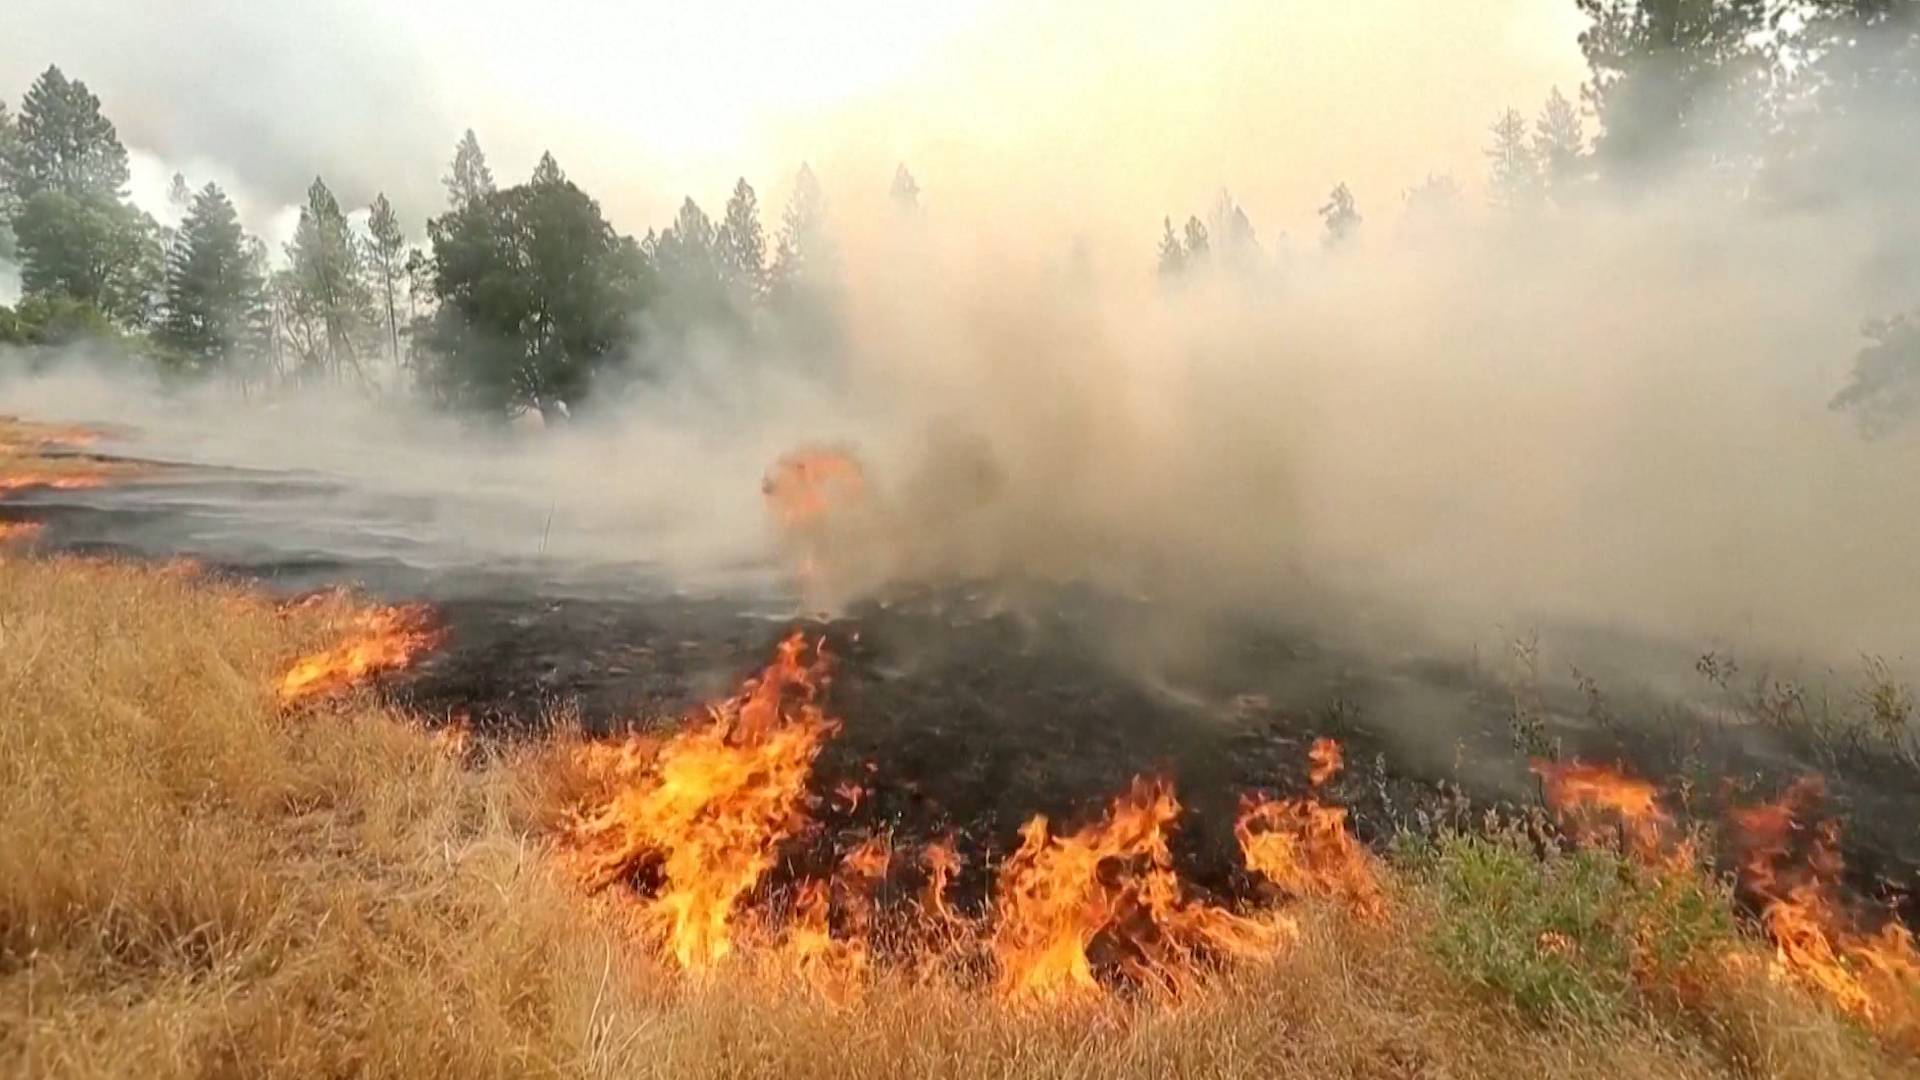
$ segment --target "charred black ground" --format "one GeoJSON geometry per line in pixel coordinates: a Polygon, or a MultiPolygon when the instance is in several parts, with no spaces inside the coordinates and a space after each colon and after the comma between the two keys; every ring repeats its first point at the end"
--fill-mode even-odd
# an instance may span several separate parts
{"type": "Polygon", "coordinates": [[[901,591],[828,618],[798,616],[794,599],[775,590],[693,595],[666,588],[645,565],[560,568],[532,557],[518,562],[425,560],[380,520],[425,512],[407,500],[354,499],[353,511],[297,530],[272,508],[323,502],[342,488],[324,477],[173,467],[137,481],[89,491],[22,491],[0,503],[0,519],[42,522],[42,548],[163,559],[182,556],[284,593],[350,583],[386,600],[430,600],[450,633],[445,648],[387,689],[395,700],[428,716],[458,716],[498,738],[536,733],[563,709],[597,732],[665,724],[735,688],[796,625],[824,639],[836,658],[828,710],[845,724],[819,761],[821,837],[886,830],[905,844],[955,836],[978,867],[1016,842],[1015,829],[1035,812],[1068,827],[1090,818],[1137,773],[1170,775],[1186,808],[1179,853],[1203,887],[1240,892],[1230,828],[1241,793],[1260,787],[1303,792],[1306,746],[1322,734],[1345,742],[1348,768],[1330,788],[1366,839],[1537,801],[1527,748],[1608,761],[1682,786],[1688,813],[1711,819],[1731,800],[1770,796],[1808,771],[1828,776],[1828,811],[1844,818],[1851,877],[1864,894],[1899,902],[1920,867],[1920,775],[1866,753],[1841,757],[1792,732],[1754,725],[1715,707],[1711,685],[1691,699],[1606,680],[1585,686],[1554,671],[1517,686],[1511,667],[1472,655],[1381,658],[1372,650],[1339,646],[1315,628],[1248,616],[1204,616],[1069,585],[995,582],[901,591]],[[864,789],[855,803],[830,793],[849,783],[864,789]],[[273,528],[250,528],[252,515],[273,516],[273,528]]]}

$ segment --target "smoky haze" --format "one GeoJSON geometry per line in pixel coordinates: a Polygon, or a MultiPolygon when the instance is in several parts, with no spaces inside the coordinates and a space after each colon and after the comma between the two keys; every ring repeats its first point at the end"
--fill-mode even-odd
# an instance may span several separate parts
{"type": "MultiPolygon", "coordinates": [[[[1816,200],[1729,200],[1710,146],[1701,162],[1514,216],[1488,212],[1476,185],[1452,212],[1416,216],[1377,192],[1354,239],[1334,247],[1304,233],[1283,248],[1270,238],[1247,270],[1211,269],[1170,285],[1152,274],[1153,219],[1124,232],[1013,198],[998,214],[983,176],[947,190],[928,172],[926,209],[906,215],[876,198],[829,188],[843,260],[845,345],[830,373],[790,367],[777,343],[749,355],[697,348],[669,357],[660,380],[559,431],[480,432],[405,402],[308,391],[243,402],[216,388],[164,397],[137,383],[73,371],[0,385],[0,411],[132,423],[136,450],[169,459],[321,472],[355,491],[410,501],[409,535],[450,560],[539,557],[559,566],[639,562],[690,589],[785,581],[779,539],[759,496],[762,471],[782,452],[810,443],[850,445],[870,474],[874,507],[837,537],[835,603],[929,580],[1083,579],[1199,609],[1254,609],[1343,623],[1365,610],[1449,642],[1546,623],[1598,626],[1693,643],[1731,641],[1827,663],[1904,650],[1919,627],[1920,449],[1911,438],[1870,442],[1826,403],[1845,378],[1864,317],[1913,302],[1911,193],[1833,173],[1816,200]]],[[[1006,161],[993,182],[1015,191],[1064,189],[1069,165],[1036,152],[1006,161]]],[[[890,175],[892,159],[848,154],[830,175],[890,175]]],[[[1168,214],[1206,213],[1205,193],[1168,214]]],[[[375,510],[339,511],[369,529],[375,510]]]]}

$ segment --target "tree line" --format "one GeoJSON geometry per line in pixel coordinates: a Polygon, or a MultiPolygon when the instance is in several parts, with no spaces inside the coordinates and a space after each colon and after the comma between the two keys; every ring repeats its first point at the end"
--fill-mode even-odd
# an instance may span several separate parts
{"type": "MultiPolygon", "coordinates": [[[[1891,209],[1874,263],[1897,288],[1920,278],[1920,217],[1914,210],[1920,175],[1920,0],[1573,0],[1587,21],[1578,41],[1590,69],[1577,103],[1556,87],[1533,117],[1507,108],[1488,127],[1486,193],[1496,220],[1520,221],[1594,200],[1632,200],[1676,176],[1733,205],[1792,212],[1859,197],[1891,209]]],[[[1920,307],[1911,312],[1867,319],[1852,375],[1830,404],[1853,415],[1870,437],[1894,431],[1920,413],[1920,307]]],[[[1208,216],[1190,215],[1182,227],[1163,217],[1156,270],[1170,284],[1200,273],[1262,265],[1256,231],[1230,194],[1222,190],[1208,216]]],[[[1415,225],[1455,219],[1463,200],[1461,186],[1450,176],[1433,176],[1403,193],[1405,220],[1415,225]]],[[[1323,248],[1336,252],[1356,239],[1365,220],[1352,189],[1340,182],[1318,208],[1323,248]]]]}
{"type": "MultiPolygon", "coordinates": [[[[0,255],[20,267],[22,301],[0,309],[0,344],[59,346],[84,341],[115,346],[176,376],[218,376],[246,385],[324,380],[375,387],[405,383],[449,405],[504,416],[531,410],[553,420],[578,410],[599,382],[647,377],[649,360],[702,340],[733,346],[776,334],[790,351],[831,346],[838,257],[829,232],[825,194],[805,165],[770,244],[753,186],[740,178],[717,223],[689,197],[669,226],[638,239],[619,234],[548,153],[525,182],[499,187],[473,130],[456,144],[446,177],[447,205],[415,243],[384,193],[374,197],[360,229],[322,178],[313,180],[280,260],[243,228],[232,199],[214,182],[194,190],[177,174],[169,192],[181,223],[165,228],[128,198],[128,154],[95,94],[53,65],[34,81],[15,116],[0,103],[0,237],[0,255]]],[[[894,179],[894,198],[917,198],[917,185],[902,166],[894,179]]]]}
{"type": "MultiPolygon", "coordinates": [[[[741,178],[716,222],[689,197],[666,227],[637,239],[619,234],[549,154],[524,182],[500,188],[472,131],[456,144],[445,182],[448,203],[415,240],[380,194],[359,229],[320,177],[309,188],[294,235],[277,257],[243,229],[231,200],[213,183],[196,190],[174,178],[180,226],[166,229],[127,199],[128,153],[88,87],[52,66],[29,87],[16,116],[0,105],[0,256],[20,264],[22,302],[0,312],[0,342],[55,345],[82,339],[113,341],[170,372],[254,382],[327,380],[373,385],[401,380],[450,405],[495,414],[570,415],[610,380],[645,379],[658,359],[703,343],[739,347],[776,333],[784,352],[832,352],[838,264],[819,181],[803,166],[774,235],[762,227],[756,191],[741,178]]],[[[1648,189],[1664,173],[1710,178],[1730,199],[1792,207],[1830,198],[1842,181],[1910,191],[1920,133],[1920,0],[1571,0],[1587,18],[1578,42],[1590,68],[1577,102],[1556,88],[1533,116],[1507,109],[1489,125],[1487,197],[1493,211],[1516,218],[1648,189]]],[[[1894,427],[1920,402],[1920,315],[1875,320],[1852,381],[1834,401],[1875,431],[1894,427]]],[[[1212,267],[1255,268],[1265,257],[1249,215],[1223,190],[1206,216],[1163,217],[1156,268],[1168,283],[1212,267]]],[[[1324,248],[1339,250],[1360,235],[1366,221],[1353,190],[1337,183],[1318,209],[1324,248]]],[[[1457,213],[1462,187],[1438,175],[1403,193],[1405,214],[1417,221],[1457,213]]],[[[902,209],[917,210],[920,185],[902,165],[889,192],[902,209]]],[[[1887,242],[1912,247],[1911,227],[1887,242]]]]}

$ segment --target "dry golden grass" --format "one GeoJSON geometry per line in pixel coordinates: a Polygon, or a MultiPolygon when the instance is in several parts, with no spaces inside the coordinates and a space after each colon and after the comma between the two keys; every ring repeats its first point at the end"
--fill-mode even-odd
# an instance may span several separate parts
{"type": "Polygon", "coordinates": [[[542,825],[569,784],[550,749],[457,753],[427,731],[364,700],[287,716],[277,712],[269,684],[290,657],[326,642],[344,609],[324,604],[283,614],[238,589],[148,568],[0,557],[0,1074],[35,1077],[438,1076],[1564,1077],[1885,1076],[1897,1067],[1844,1025],[1755,980],[1684,1024],[1637,1016],[1605,1024],[1529,1023],[1442,970],[1421,942],[1422,902],[1403,895],[1394,926],[1356,926],[1334,911],[1303,911],[1303,941],[1269,965],[1227,974],[1177,1004],[1098,1004],[1053,1010],[1002,1006],[954,985],[897,978],[845,1005],[738,970],[691,984],[664,974],[591,911],[552,868],[542,825]]]}
{"type": "Polygon", "coordinates": [[[0,415],[0,497],[11,487],[21,483],[76,482],[92,485],[141,475],[139,466],[123,462],[100,461],[83,456],[45,454],[48,449],[78,449],[90,445],[99,435],[86,429],[31,423],[0,415]]]}

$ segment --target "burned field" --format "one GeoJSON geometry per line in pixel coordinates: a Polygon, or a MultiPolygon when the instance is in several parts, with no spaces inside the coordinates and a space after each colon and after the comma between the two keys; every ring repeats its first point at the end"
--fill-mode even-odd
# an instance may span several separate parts
{"type": "MultiPolygon", "coordinates": [[[[1889,910],[1911,922],[1920,787],[1893,745],[1835,738],[1810,722],[1806,695],[1741,696],[1723,658],[1701,657],[1694,697],[1543,672],[1533,645],[1499,661],[1408,653],[1391,659],[1299,624],[1187,611],[1071,585],[995,582],[897,589],[815,617],[782,584],[697,594],[671,590],[646,565],[560,568],[541,558],[464,560],[416,543],[402,524],[432,508],[409,500],[346,499],[328,479],[134,462],[77,446],[43,450],[80,477],[110,471],[115,482],[22,485],[0,508],[44,550],[191,561],[202,572],[254,581],[287,601],[345,584],[377,602],[351,641],[313,661],[348,685],[370,680],[401,711],[505,745],[540,742],[559,724],[578,725],[590,794],[565,840],[591,889],[639,893],[646,932],[690,968],[725,956],[744,908],[784,912],[783,948],[843,978],[870,963],[871,927],[938,914],[981,935],[1003,987],[1045,992],[1091,978],[1178,982],[1188,955],[1264,954],[1287,930],[1254,914],[1276,894],[1336,894],[1363,912],[1379,902],[1362,854],[1342,847],[1349,833],[1378,849],[1400,834],[1489,827],[1485,812],[1531,821],[1542,842],[1615,844],[1656,866],[1704,853],[1739,878],[1735,893],[1797,965],[1825,971],[1842,948],[1898,964],[1913,954],[1889,910]],[[724,778],[742,818],[675,805],[676,768],[724,778]],[[1111,907],[1064,960],[1039,927],[1087,904],[1111,907]],[[1087,876],[1063,894],[1058,880],[1083,856],[1087,876]],[[1857,920],[1862,930],[1841,947],[1828,939],[1857,920]]],[[[326,682],[293,671],[283,697],[326,682]]],[[[1833,993],[1848,1009],[1865,1010],[1850,983],[1833,993]]]]}
{"type": "Polygon", "coordinates": [[[729,692],[795,627],[826,641],[836,660],[831,709],[845,726],[820,757],[822,790],[854,783],[871,790],[838,824],[930,835],[961,829],[1005,845],[1030,814],[1083,815],[1139,774],[1168,775],[1188,805],[1183,844],[1204,861],[1227,861],[1232,807],[1243,790],[1297,783],[1314,737],[1342,739],[1352,766],[1339,784],[1361,834],[1373,839],[1471,807],[1537,802],[1540,790],[1527,761],[1537,753],[1615,763],[1637,775],[1691,782],[1699,813],[1711,814],[1722,801],[1780,790],[1799,775],[1823,773],[1831,806],[1849,822],[1850,850],[1862,875],[1899,883],[1920,867],[1920,839],[1904,826],[1920,809],[1920,773],[1866,747],[1837,752],[1805,731],[1735,715],[1708,671],[1691,702],[1584,676],[1576,684],[1524,657],[1377,655],[1331,643],[1311,627],[1245,617],[1205,617],[1078,586],[1026,582],[901,589],[827,617],[801,614],[801,601],[781,583],[728,595],[673,591],[645,564],[578,569],[539,560],[448,562],[445,553],[410,543],[400,525],[426,511],[417,499],[355,500],[350,518],[339,511],[340,485],[323,477],[135,462],[84,446],[49,448],[78,477],[106,469],[115,481],[23,486],[0,504],[0,520],[33,531],[43,549],[164,561],[178,557],[289,596],[346,584],[388,603],[426,602],[446,634],[440,648],[382,684],[393,700],[430,717],[456,717],[491,737],[530,736],[563,712],[598,734],[668,724],[729,692]]]}

